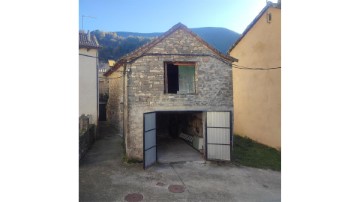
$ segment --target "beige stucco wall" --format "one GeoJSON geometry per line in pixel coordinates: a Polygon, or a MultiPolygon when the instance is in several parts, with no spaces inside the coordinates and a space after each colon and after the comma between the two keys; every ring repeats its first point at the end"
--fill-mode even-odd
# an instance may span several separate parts
{"type": "Polygon", "coordinates": [[[92,115],[91,123],[97,124],[98,115],[98,111],[97,84],[97,67],[96,69],[97,62],[97,58],[98,54],[96,49],[89,49],[80,48],[79,51],[79,116],[82,114],[88,115],[88,114],[92,115]],[[91,56],[92,57],[83,56],[85,55],[91,56]]]}
{"type": "MultiPolygon", "coordinates": [[[[234,113],[234,133],[242,136],[246,136],[259,142],[270,146],[279,149],[281,148],[281,69],[265,70],[249,70],[233,68],[234,113]]],[[[269,8],[259,20],[230,53],[231,56],[239,60],[235,65],[253,68],[268,68],[281,67],[281,10],[277,8],[269,8]],[[271,23],[267,23],[266,16],[267,12],[272,13],[272,19],[271,23]]]]}

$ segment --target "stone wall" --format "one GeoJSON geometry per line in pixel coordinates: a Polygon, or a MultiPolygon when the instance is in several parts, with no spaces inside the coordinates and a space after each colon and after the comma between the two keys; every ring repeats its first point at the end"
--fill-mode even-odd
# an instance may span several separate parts
{"type": "Polygon", "coordinates": [[[107,99],[109,92],[109,80],[106,78],[99,78],[99,100],[101,101],[105,101],[107,99]]]}
{"type": "Polygon", "coordinates": [[[101,98],[101,96],[106,95],[108,96],[109,90],[109,82],[107,77],[103,75],[109,68],[109,67],[108,63],[100,62],[99,63],[98,73],[99,87],[99,98],[101,98]]]}
{"type": "Polygon", "coordinates": [[[232,81],[232,69],[230,64],[217,59],[217,55],[187,32],[180,28],[147,52],[150,53],[160,53],[165,55],[151,55],[140,57],[127,67],[131,69],[128,75],[128,88],[128,112],[127,119],[128,127],[126,130],[126,152],[129,158],[139,159],[143,159],[143,113],[151,111],[162,110],[191,110],[210,111],[233,110],[232,81]],[[190,61],[196,63],[195,72],[195,82],[196,94],[164,94],[164,61],[190,61]]]}
{"type": "Polygon", "coordinates": [[[122,69],[118,69],[117,71],[112,74],[107,78],[109,82],[109,98],[107,102],[107,121],[116,128],[119,129],[121,134],[123,134],[122,127],[123,129],[123,121],[122,123],[123,117],[123,76],[122,69]]]}
{"type": "Polygon", "coordinates": [[[79,117],[79,160],[84,156],[94,142],[96,137],[96,128],[94,124],[89,124],[89,119],[87,116],[83,115],[79,117]]]}

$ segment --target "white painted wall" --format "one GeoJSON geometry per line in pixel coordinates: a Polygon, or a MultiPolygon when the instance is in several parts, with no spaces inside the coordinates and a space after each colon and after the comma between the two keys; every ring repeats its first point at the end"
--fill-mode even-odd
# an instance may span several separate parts
{"type": "Polygon", "coordinates": [[[80,48],[79,51],[79,116],[82,114],[88,115],[89,114],[93,117],[90,121],[91,124],[97,124],[98,116],[98,97],[97,74],[97,63],[98,51],[95,49],[90,49],[80,48]]]}

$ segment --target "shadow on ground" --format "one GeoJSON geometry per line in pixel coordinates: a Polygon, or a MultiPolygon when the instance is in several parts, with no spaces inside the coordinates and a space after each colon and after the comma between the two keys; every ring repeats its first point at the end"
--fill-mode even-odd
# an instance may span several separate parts
{"type": "Polygon", "coordinates": [[[125,197],[129,194],[134,193],[140,193],[143,197],[143,201],[281,201],[281,173],[275,171],[244,167],[237,167],[230,163],[222,164],[207,162],[205,163],[193,162],[170,164],[158,164],[144,171],[140,163],[128,164],[121,161],[124,155],[123,140],[119,133],[114,128],[107,126],[99,129],[102,138],[96,141],[87,154],[80,162],[79,173],[79,201],[125,201],[125,197]],[[181,193],[173,193],[169,191],[170,185],[181,185],[186,189],[181,193]]]}

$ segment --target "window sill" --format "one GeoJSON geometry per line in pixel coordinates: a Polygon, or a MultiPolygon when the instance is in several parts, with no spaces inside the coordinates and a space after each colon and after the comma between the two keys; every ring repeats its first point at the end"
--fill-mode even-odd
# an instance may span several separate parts
{"type": "Polygon", "coordinates": [[[198,93],[164,93],[164,95],[198,95],[198,93]]]}

